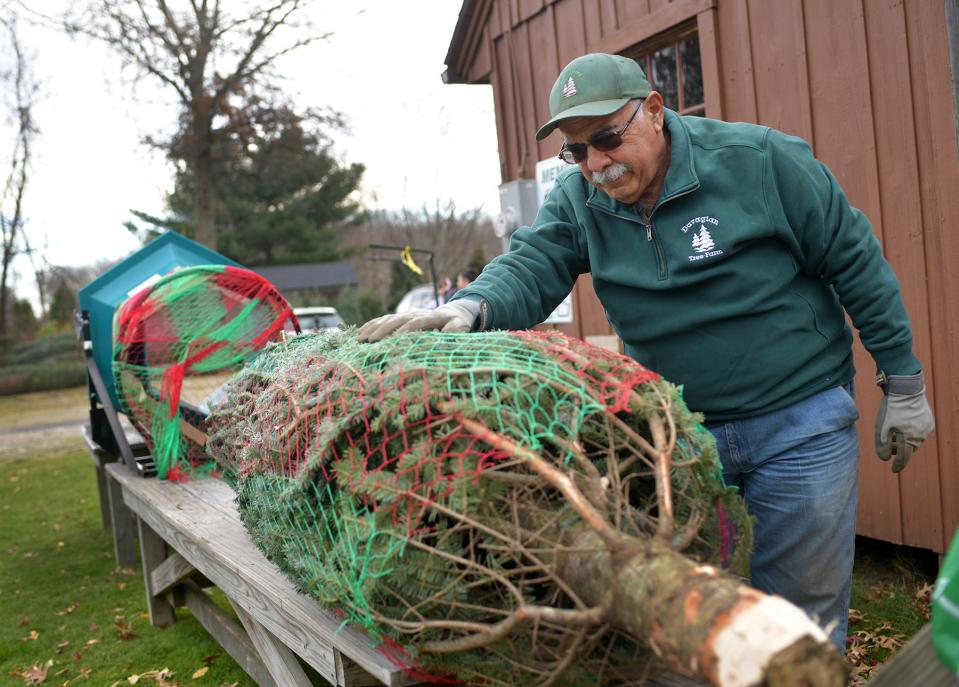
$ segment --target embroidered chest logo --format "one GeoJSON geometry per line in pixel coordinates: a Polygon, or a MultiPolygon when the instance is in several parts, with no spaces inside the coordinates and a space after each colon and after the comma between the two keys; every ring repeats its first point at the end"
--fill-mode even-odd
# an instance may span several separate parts
{"type": "Polygon", "coordinates": [[[563,95],[565,98],[569,98],[577,93],[577,90],[575,82],[572,76],[570,76],[565,84],[563,88],[563,95]]]}
{"type": "Polygon", "coordinates": [[[682,228],[683,233],[691,235],[691,244],[692,252],[688,257],[690,263],[724,254],[723,250],[718,248],[712,232],[719,227],[719,222],[716,218],[709,216],[692,217],[682,228]]]}

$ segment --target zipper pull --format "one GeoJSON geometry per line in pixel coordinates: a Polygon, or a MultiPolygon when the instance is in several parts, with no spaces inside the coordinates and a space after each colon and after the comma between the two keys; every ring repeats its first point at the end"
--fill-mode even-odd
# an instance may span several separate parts
{"type": "Polygon", "coordinates": [[[652,241],[653,238],[652,233],[652,227],[648,224],[647,223],[646,229],[647,237],[647,241],[652,241]]]}

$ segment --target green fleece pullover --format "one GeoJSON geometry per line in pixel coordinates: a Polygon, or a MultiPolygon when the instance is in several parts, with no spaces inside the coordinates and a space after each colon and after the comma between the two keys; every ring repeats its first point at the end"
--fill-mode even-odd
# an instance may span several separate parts
{"type": "Polygon", "coordinates": [[[562,173],[530,228],[522,228],[513,235],[509,252],[493,260],[478,279],[455,296],[483,301],[481,329],[523,329],[541,322],[569,292],[579,274],[588,272],[611,325],[624,342],[627,354],[683,388],[688,406],[715,422],[768,413],[853,378],[852,333],[844,317],[844,308],[879,367],[888,374],[914,374],[921,368],[912,351],[912,336],[896,277],[884,258],[866,216],[851,206],[833,176],[802,140],[763,126],[680,116],[667,109],[666,122],[671,144],[670,163],[661,196],[648,220],[634,207],[614,200],[588,183],[576,166],[562,173]]]}

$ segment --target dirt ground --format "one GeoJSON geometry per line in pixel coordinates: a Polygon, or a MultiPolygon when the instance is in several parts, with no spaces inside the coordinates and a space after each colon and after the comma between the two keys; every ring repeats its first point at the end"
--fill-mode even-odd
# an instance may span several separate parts
{"type": "Polygon", "coordinates": [[[70,389],[0,397],[0,461],[14,460],[29,455],[57,455],[67,451],[81,449],[85,446],[81,433],[81,427],[88,419],[89,404],[86,385],[70,389]]]}

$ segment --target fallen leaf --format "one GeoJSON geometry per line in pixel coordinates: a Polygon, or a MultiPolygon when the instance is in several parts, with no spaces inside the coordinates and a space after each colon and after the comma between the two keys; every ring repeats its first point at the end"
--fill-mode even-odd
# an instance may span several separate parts
{"type": "Polygon", "coordinates": [[[77,651],[72,654],[72,657],[76,660],[81,660],[82,656],[80,652],[77,651]]]}
{"type": "Polygon", "coordinates": [[[79,607],[79,603],[73,603],[63,610],[61,611],[57,611],[56,614],[58,616],[62,616],[69,615],[76,611],[79,607]]]}
{"type": "Polygon", "coordinates": [[[120,640],[123,641],[129,640],[135,637],[135,635],[131,627],[121,615],[114,618],[114,624],[118,631],[120,640]]]}
{"type": "Polygon", "coordinates": [[[23,616],[19,619],[18,624],[20,627],[24,627],[29,624],[30,620],[31,619],[27,616],[23,616]]]}
{"type": "Polygon", "coordinates": [[[89,676],[92,672],[92,670],[86,667],[81,667],[79,670],[79,677],[85,678],[89,676]]]}
{"type": "Polygon", "coordinates": [[[98,643],[99,639],[97,638],[92,638],[86,642],[86,645],[89,646],[98,643]]]}
{"type": "Polygon", "coordinates": [[[69,672],[69,668],[65,667],[53,674],[57,677],[61,677],[69,672]]]}
{"type": "Polygon", "coordinates": [[[127,577],[134,577],[137,573],[132,568],[126,567],[121,570],[120,573],[127,577]]]}
{"type": "Polygon", "coordinates": [[[61,540],[57,542],[57,546],[58,548],[62,548],[65,546],[65,542],[61,540]]]}
{"type": "Polygon", "coordinates": [[[222,655],[217,654],[207,656],[202,659],[204,665],[209,666],[222,655]]]}
{"type": "Polygon", "coordinates": [[[57,644],[55,649],[58,654],[63,653],[64,650],[69,646],[69,642],[68,641],[64,641],[57,644]]]}
{"type": "Polygon", "coordinates": [[[126,588],[127,584],[128,583],[122,582],[121,582],[117,584],[118,589],[122,591],[123,590],[126,588]]]}
{"type": "Polygon", "coordinates": [[[38,639],[39,635],[38,631],[34,630],[31,630],[28,635],[22,638],[22,641],[34,641],[38,639]]]}
{"type": "Polygon", "coordinates": [[[196,670],[192,675],[192,679],[195,680],[202,678],[209,670],[209,666],[204,666],[196,670]]]}
{"type": "Polygon", "coordinates": [[[38,665],[34,665],[22,671],[21,674],[25,685],[38,685],[42,683],[46,680],[48,671],[53,664],[52,658],[46,662],[43,666],[38,665]]]}
{"type": "Polygon", "coordinates": [[[127,678],[127,683],[131,685],[136,685],[139,681],[141,676],[137,674],[133,674],[127,678]]]}

